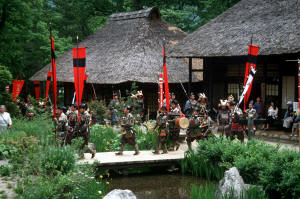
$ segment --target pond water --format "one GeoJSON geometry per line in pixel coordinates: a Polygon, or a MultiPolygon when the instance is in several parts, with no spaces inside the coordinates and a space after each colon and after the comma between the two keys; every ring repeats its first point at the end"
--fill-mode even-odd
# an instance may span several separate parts
{"type": "Polygon", "coordinates": [[[139,174],[131,175],[124,177],[118,176],[112,178],[110,189],[128,189],[134,192],[138,199],[188,199],[192,184],[201,185],[205,185],[206,181],[195,177],[183,175],[179,173],[165,174],[158,173],[160,174],[139,174]]]}

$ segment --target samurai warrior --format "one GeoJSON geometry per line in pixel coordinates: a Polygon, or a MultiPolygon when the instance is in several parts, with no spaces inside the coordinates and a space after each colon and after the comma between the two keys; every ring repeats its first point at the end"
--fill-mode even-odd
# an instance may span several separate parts
{"type": "Polygon", "coordinates": [[[155,127],[153,129],[153,133],[158,126],[158,130],[157,145],[156,149],[153,153],[158,155],[161,148],[163,149],[163,154],[164,154],[168,153],[167,149],[166,140],[167,142],[168,127],[167,129],[168,123],[168,119],[167,108],[166,106],[162,106],[159,114],[158,114],[155,127]]]}
{"type": "Polygon", "coordinates": [[[248,140],[251,140],[253,137],[255,133],[256,129],[255,125],[254,124],[254,120],[257,119],[257,114],[255,109],[254,108],[253,101],[250,101],[249,105],[249,109],[246,110],[247,117],[248,121],[248,140]]]}
{"type": "Polygon", "coordinates": [[[241,109],[240,108],[236,108],[236,102],[234,101],[232,101],[230,105],[230,115],[231,127],[231,131],[230,136],[231,140],[235,140],[233,139],[237,136],[238,139],[242,142],[244,142],[244,131],[243,127],[239,122],[243,115],[243,113],[241,109]]]}
{"type": "Polygon", "coordinates": [[[172,146],[170,150],[168,151],[171,151],[178,150],[180,146],[179,139],[180,128],[176,125],[176,121],[180,116],[180,110],[176,107],[178,107],[178,102],[179,101],[175,100],[171,102],[171,110],[169,114],[169,132],[170,138],[172,142],[172,146]]]}
{"type": "Polygon", "coordinates": [[[225,134],[227,139],[230,135],[230,124],[229,126],[230,120],[230,113],[228,109],[227,108],[227,100],[221,100],[221,109],[220,109],[218,114],[217,117],[218,128],[218,132],[220,132],[224,135],[225,134]]]}

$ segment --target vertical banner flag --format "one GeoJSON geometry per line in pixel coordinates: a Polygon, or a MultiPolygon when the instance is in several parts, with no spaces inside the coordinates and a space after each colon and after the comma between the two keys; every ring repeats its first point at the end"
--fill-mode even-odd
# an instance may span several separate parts
{"type": "MultiPolygon", "coordinates": [[[[250,72],[251,72],[251,70],[252,66],[254,70],[256,69],[257,57],[259,49],[259,47],[251,44],[249,44],[248,47],[248,59],[246,65],[245,75],[244,80],[244,89],[246,86],[248,77],[250,72]]],[[[249,99],[252,87],[252,80],[251,82],[248,89],[247,88],[247,93],[245,94],[244,101],[244,111],[246,108],[246,106],[249,99]]]]}
{"type": "Polygon", "coordinates": [[[56,71],[55,54],[54,39],[51,35],[50,37],[51,43],[51,55],[52,71],[53,88],[53,115],[55,119],[56,117],[56,111],[57,95],[57,86],[56,75],[56,71]]]}
{"type": "Polygon", "coordinates": [[[165,92],[166,102],[167,110],[169,113],[170,106],[169,101],[170,103],[169,98],[170,97],[169,94],[168,78],[167,70],[166,61],[165,49],[165,46],[163,46],[163,72],[164,76],[165,88],[165,92]]]}
{"type": "MultiPolygon", "coordinates": [[[[86,60],[86,48],[84,47],[76,47],[78,48],[73,48],[73,67],[74,81],[76,96],[77,105],[78,107],[81,103],[84,86],[84,83],[87,78],[87,75],[85,74],[86,60]]],[[[78,113],[79,115],[79,110],[78,113]]]]}
{"type": "Polygon", "coordinates": [[[37,102],[39,102],[40,96],[40,87],[39,83],[41,82],[38,81],[34,81],[35,94],[37,102]]]}
{"type": "Polygon", "coordinates": [[[50,72],[48,72],[47,75],[46,87],[45,98],[45,106],[47,106],[48,97],[50,84],[51,84],[51,79],[52,73],[50,72]]]}
{"type": "Polygon", "coordinates": [[[21,92],[22,88],[24,84],[24,80],[13,80],[13,85],[12,94],[12,98],[13,102],[15,101],[21,92]]]}
{"type": "Polygon", "coordinates": [[[163,74],[159,74],[159,111],[163,105],[163,74]]]}
{"type": "Polygon", "coordinates": [[[298,103],[299,112],[300,110],[300,59],[298,59],[298,66],[299,64],[298,71],[298,101],[299,105],[298,103]]]}

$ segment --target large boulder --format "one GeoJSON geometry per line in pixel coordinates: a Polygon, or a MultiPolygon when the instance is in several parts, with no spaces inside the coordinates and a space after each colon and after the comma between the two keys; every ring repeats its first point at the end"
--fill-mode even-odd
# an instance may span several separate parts
{"type": "Polygon", "coordinates": [[[226,171],[223,179],[221,180],[220,180],[218,188],[216,191],[215,196],[216,199],[222,199],[225,195],[229,196],[230,194],[234,194],[235,197],[240,199],[243,194],[245,197],[246,189],[248,188],[245,184],[236,167],[233,167],[226,171]]]}
{"type": "Polygon", "coordinates": [[[135,195],[132,191],[128,190],[115,189],[113,190],[106,195],[103,199],[137,199],[135,195]]]}

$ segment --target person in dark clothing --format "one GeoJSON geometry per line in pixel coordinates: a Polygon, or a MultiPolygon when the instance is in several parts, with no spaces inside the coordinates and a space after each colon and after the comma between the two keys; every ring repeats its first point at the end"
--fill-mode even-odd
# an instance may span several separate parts
{"type": "Polygon", "coordinates": [[[256,111],[258,118],[264,118],[264,103],[262,102],[261,101],[260,97],[257,97],[256,101],[254,105],[254,108],[256,111]]]}

